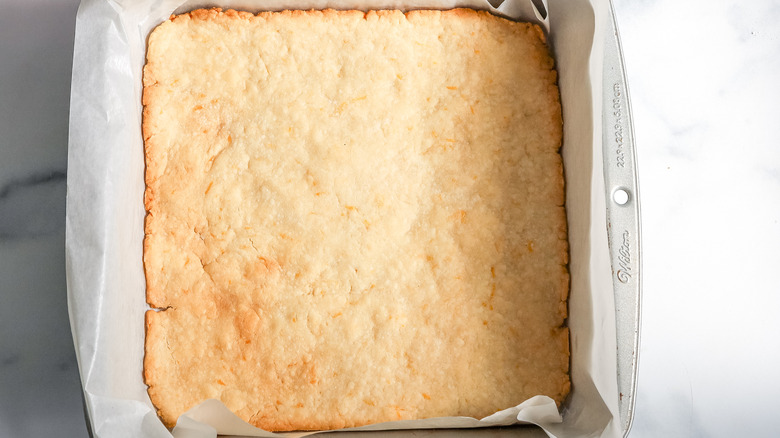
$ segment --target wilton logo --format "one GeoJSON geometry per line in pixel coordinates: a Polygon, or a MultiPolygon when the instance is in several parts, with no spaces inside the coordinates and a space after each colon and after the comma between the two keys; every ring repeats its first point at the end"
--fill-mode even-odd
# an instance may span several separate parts
{"type": "Polygon", "coordinates": [[[624,284],[629,282],[631,278],[631,261],[630,252],[629,233],[626,229],[621,237],[623,237],[621,245],[618,252],[618,269],[616,274],[619,281],[624,284]]]}

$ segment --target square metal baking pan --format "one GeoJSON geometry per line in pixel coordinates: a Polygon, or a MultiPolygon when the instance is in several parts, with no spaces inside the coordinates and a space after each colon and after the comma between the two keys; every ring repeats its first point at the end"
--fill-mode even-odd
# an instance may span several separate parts
{"type": "MultiPolygon", "coordinates": [[[[142,355],[144,302],[141,262],[143,167],[142,140],[140,133],[140,78],[146,30],[155,24],[143,16],[150,10],[169,8],[169,14],[181,1],[131,2],[100,0],[83,0],[77,19],[70,126],[66,245],[69,312],[84,393],[86,413],[92,436],[140,436],[163,427],[147,414],[152,409],[139,372],[142,355]]],[[[569,321],[572,355],[572,393],[562,406],[563,424],[549,428],[559,437],[593,435],[591,426],[603,429],[598,435],[611,437],[627,435],[633,415],[640,319],[641,263],[639,194],[636,173],[636,159],[627,84],[612,4],[607,0],[549,1],[535,11],[538,20],[549,25],[549,38],[557,59],[564,120],[564,163],[570,232],[572,289],[569,321]],[[590,419],[608,415],[608,424],[592,425],[590,419]],[[577,41],[576,47],[565,47],[560,41],[577,41]],[[597,363],[599,370],[590,370],[588,362],[597,363]]],[[[543,435],[540,429],[517,426],[482,430],[416,430],[414,435],[543,435]]],[[[409,8],[405,2],[387,0],[381,7],[409,8]]],[[[402,436],[404,432],[370,432],[370,436],[402,436]]],[[[252,1],[231,0],[232,8],[252,1]]],[[[189,2],[187,6],[212,6],[189,2]]],[[[350,438],[364,433],[350,432],[350,438]]]]}

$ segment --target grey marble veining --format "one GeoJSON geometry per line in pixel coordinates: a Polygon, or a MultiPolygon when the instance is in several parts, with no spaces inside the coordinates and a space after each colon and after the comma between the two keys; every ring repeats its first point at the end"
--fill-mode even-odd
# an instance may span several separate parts
{"type": "Polygon", "coordinates": [[[42,236],[47,236],[58,231],[62,230],[65,211],[65,172],[61,170],[32,173],[22,178],[8,181],[0,188],[0,238],[7,241],[42,236]]]}
{"type": "MultiPolygon", "coordinates": [[[[636,134],[643,221],[643,326],[636,411],[632,437],[773,437],[780,431],[780,317],[780,277],[776,274],[780,261],[780,121],[780,3],[769,0],[738,2],[614,0],[628,72],[636,134]]],[[[0,13],[0,437],[86,437],[80,386],[67,315],[64,258],[64,210],[70,70],[77,0],[48,1],[5,0],[0,13]]]]}
{"type": "Polygon", "coordinates": [[[64,252],[66,169],[70,72],[77,1],[53,2],[12,0],[2,2],[0,17],[0,437],[87,437],[82,408],[79,377],[68,318],[65,281],[64,252]]]}

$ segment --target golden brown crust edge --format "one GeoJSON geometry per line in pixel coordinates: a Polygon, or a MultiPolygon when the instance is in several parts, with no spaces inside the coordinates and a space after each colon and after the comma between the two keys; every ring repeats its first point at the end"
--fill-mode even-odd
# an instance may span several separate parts
{"type": "Polygon", "coordinates": [[[157,411],[158,416],[166,427],[171,428],[176,425],[177,417],[161,408],[164,404],[161,396],[153,385],[148,384],[155,379],[155,373],[158,368],[156,361],[157,355],[149,354],[151,346],[159,346],[165,341],[160,341],[162,334],[158,324],[154,321],[158,316],[156,310],[148,310],[145,314],[145,327],[146,337],[144,349],[143,372],[144,382],[148,385],[147,392],[151,400],[157,411]]]}

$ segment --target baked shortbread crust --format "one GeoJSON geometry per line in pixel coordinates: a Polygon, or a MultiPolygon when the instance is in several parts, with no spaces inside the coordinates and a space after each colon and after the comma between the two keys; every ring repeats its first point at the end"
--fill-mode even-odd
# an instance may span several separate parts
{"type": "Polygon", "coordinates": [[[569,392],[567,310],[567,237],[561,155],[562,124],[555,69],[540,28],[473,11],[293,11],[257,14],[211,9],[179,15],[157,27],[149,37],[143,96],[146,170],[144,262],[148,300],[144,369],[149,394],[165,425],[172,426],[179,415],[205,399],[217,398],[248,423],[270,430],[332,429],[394,420],[449,416],[483,417],[542,393],[560,403],[569,392]]]}

